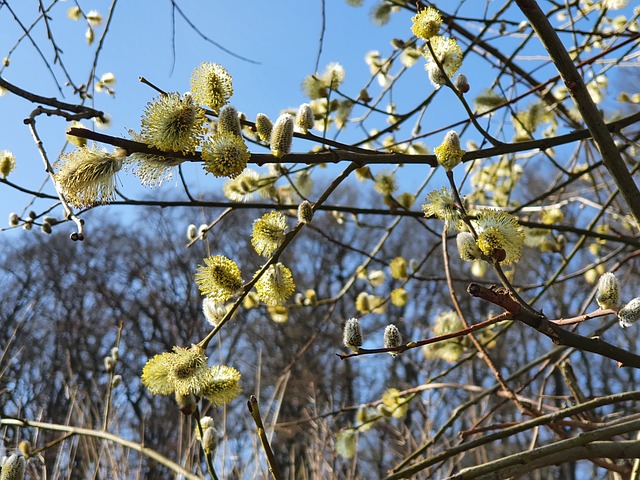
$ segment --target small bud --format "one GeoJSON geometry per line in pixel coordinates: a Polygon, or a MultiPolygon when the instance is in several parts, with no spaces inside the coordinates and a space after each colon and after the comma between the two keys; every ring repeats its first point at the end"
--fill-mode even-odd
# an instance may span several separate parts
{"type": "Polygon", "coordinates": [[[302,103],[299,108],[295,120],[297,125],[303,133],[307,133],[308,130],[314,127],[315,123],[314,115],[311,106],[307,103],[302,103]]]}
{"type": "Polygon", "coordinates": [[[111,357],[115,360],[113,361],[118,361],[119,359],[119,348],[116,346],[114,346],[111,350],[111,357]]]}
{"type": "Polygon", "coordinates": [[[19,444],[19,449],[20,451],[25,457],[27,459],[31,456],[31,452],[32,448],[30,442],[26,441],[21,441],[19,444]]]}
{"type": "Polygon", "coordinates": [[[37,216],[36,212],[32,211],[30,211],[28,212],[28,216],[31,220],[35,220],[37,217],[37,216]]]}
{"type": "Polygon", "coordinates": [[[2,469],[0,475],[0,480],[23,480],[25,475],[26,462],[25,457],[19,454],[13,454],[4,461],[2,465],[2,469]]]}
{"type": "Polygon", "coordinates": [[[122,376],[120,375],[114,375],[114,376],[111,383],[111,387],[114,388],[118,387],[122,382],[122,376]]]}
{"type": "Polygon", "coordinates": [[[205,317],[210,324],[215,327],[223,320],[227,313],[227,311],[223,303],[217,302],[211,297],[207,297],[203,300],[202,309],[205,317]]]}
{"type": "Polygon", "coordinates": [[[438,163],[444,167],[447,171],[451,170],[461,162],[463,156],[466,152],[460,148],[460,140],[456,131],[450,129],[446,134],[442,144],[434,149],[434,150],[438,163]]]}
{"type": "Polygon", "coordinates": [[[95,124],[95,125],[98,129],[103,130],[108,129],[111,125],[111,118],[110,116],[105,114],[101,117],[94,117],[93,120],[95,124]]]}
{"type": "Polygon", "coordinates": [[[18,214],[14,212],[12,212],[9,217],[9,225],[13,227],[17,226],[19,224],[20,220],[20,218],[18,214]]]}
{"type": "Polygon", "coordinates": [[[10,59],[8,57],[4,57],[2,63],[4,67],[8,67],[10,64],[10,59]]]}
{"type": "Polygon", "coordinates": [[[469,262],[480,259],[482,257],[482,253],[476,242],[476,241],[472,234],[468,232],[462,232],[457,235],[456,240],[457,245],[460,258],[464,260],[469,262]]]}
{"type": "Polygon", "coordinates": [[[23,228],[25,230],[31,230],[33,226],[33,220],[29,218],[24,221],[23,228]]]}
{"type": "Polygon", "coordinates": [[[260,301],[258,296],[256,292],[255,291],[251,291],[245,297],[243,301],[243,308],[248,309],[256,308],[260,305],[260,301]]]}
{"type": "Polygon", "coordinates": [[[54,217],[48,216],[46,216],[41,220],[45,223],[47,223],[52,226],[57,224],[58,223],[58,219],[54,217]]]}
{"type": "Polygon", "coordinates": [[[289,114],[282,114],[277,119],[273,127],[271,135],[270,144],[272,154],[278,158],[281,158],[290,152],[292,144],[294,124],[293,117],[289,114]]]}
{"type": "Polygon", "coordinates": [[[343,342],[346,347],[357,353],[359,348],[363,345],[363,340],[362,329],[358,319],[356,318],[352,318],[346,321],[343,333],[343,342]]]}
{"type": "Polygon", "coordinates": [[[411,258],[409,262],[409,267],[411,271],[411,272],[416,273],[420,267],[420,262],[419,262],[415,259],[411,258]]]}
{"type": "Polygon", "coordinates": [[[204,453],[208,455],[214,452],[217,446],[218,438],[218,431],[213,427],[211,426],[204,429],[202,439],[202,445],[204,453]]]}
{"type": "MultiPolygon", "coordinates": [[[[83,137],[67,134],[66,137],[67,141],[74,145],[78,147],[83,147],[87,145],[87,139],[83,137]]],[[[69,126],[69,128],[78,128],[85,129],[87,128],[82,122],[78,121],[73,121],[69,126]]]]}
{"type": "Polygon", "coordinates": [[[406,260],[402,257],[398,256],[391,261],[389,266],[390,268],[392,278],[397,279],[404,279],[408,278],[408,271],[407,269],[408,265],[406,260]]]}
{"type": "Polygon", "coordinates": [[[241,138],[241,128],[238,111],[233,105],[228,104],[220,108],[218,119],[218,132],[223,132],[232,133],[237,136],[241,138]]]}
{"type": "Polygon", "coordinates": [[[357,99],[366,104],[372,100],[372,98],[368,92],[366,88],[362,88],[357,99]]]}
{"type": "Polygon", "coordinates": [[[11,172],[15,170],[16,164],[15,156],[11,151],[7,150],[0,150],[0,177],[5,180],[11,172]]]}
{"type": "Polygon", "coordinates": [[[619,304],[619,283],[614,274],[610,272],[605,272],[600,278],[598,283],[596,300],[601,309],[611,309],[616,308],[619,304]]]}
{"type": "Polygon", "coordinates": [[[260,139],[265,142],[269,142],[270,140],[273,124],[266,114],[258,113],[256,117],[256,130],[260,139]]]}
{"type": "Polygon", "coordinates": [[[425,67],[428,74],[429,79],[435,88],[437,89],[441,86],[447,84],[447,77],[445,74],[438,66],[435,62],[429,62],[425,67]]]}
{"type": "Polygon", "coordinates": [[[390,295],[391,301],[392,304],[398,307],[404,307],[408,300],[408,294],[405,289],[400,287],[393,290],[390,295]]]}
{"type": "Polygon", "coordinates": [[[350,428],[341,431],[337,434],[336,439],[336,452],[343,458],[348,460],[354,457],[357,452],[357,448],[358,440],[357,433],[355,429],[350,428]]]}
{"type": "Polygon", "coordinates": [[[92,45],[92,44],[94,40],[94,32],[92,28],[90,27],[89,26],[87,30],[85,33],[85,37],[88,45],[92,45]]]}
{"type": "Polygon", "coordinates": [[[107,355],[104,359],[104,363],[105,371],[108,373],[112,372],[116,362],[115,361],[112,357],[108,356],[107,355]]]}
{"type": "Polygon", "coordinates": [[[317,294],[315,290],[313,289],[307,289],[305,292],[305,305],[315,305],[317,302],[317,294]]]}
{"type": "Polygon", "coordinates": [[[101,76],[100,81],[101,82],[106,86],[110,87],[114,86],[116,82],[116,78],[114,74],[111,72],[107,72],[101,76]]]}
{"type": "Polygon", "coordinates": [[[637,298],[632,299],[629,303],[618,312],[618,316],[619,322],[621,328],[626,328],[640,319],[640,297],[635,297],[637,298]]]}
{"type": "Polygon", "coordinates": [[[197,237],[197,228],[195,224],[190,224],[187,229],[187,238],[191,241],[195,240],[197,237]]]}
{"type": "Polygon", "coordinates": [[[184,415],[189,416],[195,411],[196,407],[196,401],[195,397],[192,393],[184,394],[180,394],[176,392],[175,397],[176,402],[180,410],[184,415]]]}
{"type": "Polygon", "coordinates": [[[67,10],[67,15],[69,19],[76,21],[81,17],[81,11],[80,7],[76,6],[72,7],[67,10]]]}
{"type": "Polygon", "coordinates": [[[463,74],[459,74],[454,83],[455,87],[463,94],[468,92],[470,88],[467,77],[463,74]]]}
{"type": "MultiPolygon", "coordinates": [[[[402,343],[402,338],[400,333],[398,329],[394,324],[389,324],[391,325],[387,325],[384,331],[384,348],[392,348],[400,346],[402,343]]],[[[398,354],[395,352],[388,352],[393,356],[398,354]]]]}
{"type": "Polygon", "coordinates": [[[95,27],[99,26],[102,22],[102,16],[99,12],[95,10],[92,10],[87,13],[86,18],[89,23],[91,26],[95,27]]]}
{"type": "Polygon", "coordinates": [[[209,229],[208,225],[206,224],[201,224],[199,228],[198,229],[197,236],[203,239],[206,238],[207,233],[209,229]]]}
{"type": "Polygon", "coordinates": [[[369,273],[367,278],[371,286],[376,287],[380,286],[384,283],[386,278],[385,273],[381,270],[374,270],[369,273]]]}
{"type": "Polygon", "coordinates": [[[50,234],[52,233],[52,229],[50,224],[44,221],[40,228],[42,232],[46,234],[50,234]]]}
{"type": "Polygon", "coordinates": [[[307,224],[311,222],[313,217],[313,212],[312,208],[311,203],[305,200],[299,205],[298,210],[298,221],[301,223],[307,224]]]}
{"type": "Polygon", "coordinates": [[[362,182],[368,179],[374,179],[374,177],[372,173],[371,172],[370,167],[366,166],[356,169],[355,173],[356,179],[362,182]]]}

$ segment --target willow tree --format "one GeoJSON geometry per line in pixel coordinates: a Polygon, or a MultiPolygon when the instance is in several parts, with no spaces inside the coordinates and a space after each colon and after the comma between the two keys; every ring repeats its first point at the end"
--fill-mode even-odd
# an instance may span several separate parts
{"type": "MultiPolygon", "coordinates": [[[[73,86],[72,100],[23,89],[11,76],[12,48],[4,59],[0,88],[38,106],[4,116],[25,120],[55,195],[11,182],[13,168],[32,168],[31,159],[14,158],[6,138],[0,166],[3,190],[15,189],[49,202],[42,209],[11,213],[9,227],[67,232],[72,242],[100,236],[100,228],[85,230],[90,210],[151,205],[166,208],[191,207],[216,212],[201,225],[185,225],[189,246],[209,242],[210,254],[192,267],[209,333],[149,357],[139,376],[149,394],[173,396],[180,415],[195,419],[194,448],[202,448],[201,461],[186,465],[145,449],[135,440],[109,431],[106,408],[102,430],[5,417],[3,426],[59,430],[74,435],[95,436],[136,451],[187,477],[223,477],[230,467],[217,436],[226,427],[201,414],[245,401],[261,447],[243,455],[275,478],[309,475],[371,478],[373,471],[390,478],[508,478],[524,474],[584,477],[589,472],[637,478],[640,467],[639,423],[632,407],[640,362],[634,324],[640,317],[640,297],[636,297],[640,192],[634,180],[638,142],[637,84],[638,9],[616,0],[563,3],[527,0],[443,5],[385,0],[370,10],[372,22],[388,30],[390,43],[374,45],[362,64],[347,64],[337,50],[328,65],[299,78],[307,101],[291,110],[286,92],[279,92],[283,110],[270,118],[257,103],[251,112],[240,113],[234,105],[234,72],[220,60],[205,59],[191,72],[189,93],[140,77],[151,93],[140,123],[125,136],[96,132],[86,122],[107,123],[109,113],[87,103],[97,92],[112,92],[116,76],[95,74],[100,51],[118,17],[115,0],[106,18],[77,4],[68,10],[69,21],[87,22],[87,40],[91,46],[99,35],[89,82],[73,86]],[[321,310],[323,319],[309,331],[308,342],[290,362],[299,362],[322,330],[340,330],[344,343],[322,346],[331,352],[326,368],[358,373],[350,403],[314,405],[312,389],[296,423],[316,431],[316,443],[303,457],[285,451],[277,412],[288,392],[276,384],[262,387],[279,393],[266,405],[243,389],[243,377],[257,374],[214,361],[218,341],[241,327],[248,311],[258,311],[265,322],[284,324],[321,310]],[[337,287],[320,296],[316,287],[297,280],[315,263],[302,249],[283,260],[297,242],[329,242],[358,260],[339,265],[340,277],[332,278],[329,264],[313,272],[317,281],[337,287]],[[246,209],[255,213],[243,238],[253,249],[229,258],[211,240],[222,220],[246,209]],[[56,155],[40,137],[51,116],[68,120],[67,147],[56,155]],[[133,175],[154,193],[139,198],[117,186],[123,175],[133,175]],[[366,82],[354,88],[345,81],[349,72],[369,69],[366,82]],[[374,429],[386,439],[374,453],[374,429]],[[347,203],[337,203],[347,189],[357,192],[347,203]],[[199,171],[208,184],[189,182],[199,171]],[[178,187],[164,194],[173,175],[178,187]],[[373,383],[388,382],[380,392],[373,383]],[[402,253],[411,245],[411,259],[402,253]]],[[[15,45],[30,41],[54,47],[53,68],[62,56],[52,34],[51,19],[64,14],[55,1],[32,19],[50,35],[37,39],[27,26],[15,45]]],[[[28,458],[52,445],[21,444],[22,454],[28,458]]],[[[19,23],[10,1],[0,4],[0,15],[19,23]]],[[[111,373],[118,362],[117,347],[104,363],[111,373]]],[[[173,12],[185,16],[176,2],[171,2],[173,12]]],[[[9,464],[21,466],[20,457],[10,457],[9,464]]],[[[275,333],[270,347],[280,349],[275,333]]],[[[361,6],[352,0],[342,9],[361,6]]]]}

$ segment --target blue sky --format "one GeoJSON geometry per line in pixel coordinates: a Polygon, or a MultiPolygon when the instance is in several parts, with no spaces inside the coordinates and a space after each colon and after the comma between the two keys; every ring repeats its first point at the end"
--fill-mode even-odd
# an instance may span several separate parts
{"type": "MultiPolygon", "coordinates": [[[[300,87],[303,77],[314,72],[323,21],[321,1],[280,0],[275,2],[200,1],[183,0],[179,6],[204,34],[236,53],[260,63],[248,63],[228,54],[203,40],[176,14],[175,59],[172,52],[171,2],[143,0],[134,2],[117,1],[114,19],[96,70],[98,77],[106,72],[113,72],[117,79],[115,98],[97,92],[94,106],[112,116],[112,126],[105,132],[117,136],[127,136],[127,129],[139,129],[141,115],[147,102],[155,96],[155,92],[137,81],[141,75],[167,91],[188,91],[191,71],[202,61],[217,62],[226,67],[233,76],[235,93],[230,101],[251,120],[260,111],[275,119],[282,109],[294,108],[306,100],[300,87]]],[[[370,78],[369,68],[364,61],[365,53],[378,49],[384,57],[392,51],[390,40],[395,37],[406,40],[410,37],[411,13],[404,12],[394,15],[388,25],[379,28],[371,23],[369,13],[375,1],[367,0],[362,8],[349,7],[343,0],[324,1],[326,29],[318,68],[321,72],[329,62],[337,61],[345,67],[347,74],[342,90],[355,96],[370,78]]],[[[11,150],[16,156],[18,166],[8,179],[32,189],[53,193],[29,130],[22,122],[36,105],[11,95],[0,97],[0,150],[11,150]]],[[[65,66],[76,83],[84,83],[88,77],[96,45],[88,46],[85,40],[86,22],[69,20],[65,13],[75,2],[58,1],[50,12],[50,24],[65,66]]],[[[32,92],[73,102],[77,101],[64,86],[65,98],[61,98],[51,75],[31,44],[25,39],[12,54],[10,66],[1,72],[3,78],[32,92]]],[[[401,112],[434,91],[423,69],[424,61],[420,59],[394,90],[393,99],[401,112]]],[[[450,92],[442,92],[421,121],[423,133],[465,118],[464,110],[450,92]]],[[[33,208],[29,204],[32,198],[0,184],[0,226],[5,227],[9,212],[43,211],[52,201],[37,201],[33,208]]],[[[66,123],[59,118],[38,118],[38,128],[50,157],[54,160],[63,148],[66,123]]],[[[496,72],[470,55],[461,69],[471,80],[470,100],[493,82],[496,72]]],[[[7,8],[0,8],[0,59],[7,54],[22,33],[7,8]]],[[[173,181],[155,192],[142,189],[135,178],[123,173],[120,177],[123,191],[138,198],[149,193],[160,196],[177,185],[173,181]]],[[[24,24],[29,26],[37,16],[38,1],[14,1],[8,3],[24,24]]],[[[539,42],[534,38],[520,54],[532,56],[524,68],[542,64],[545,57],[539,42]]],[[[51,63],[52,48],[40,21],[31,35],[51,63]]],[[[190,172],[195,183],[213,190],[222,184],[193,167],[190,172]]],[[[429,172],[406,169],[401,180],[410,189],[429,172]]],[[[492,42],[506,54],[517,45],[514,39],[494,33],[492,42]]],[[[80,3],[85,11],[96,9],[106,18],[110,2],[87,1],[80,3]]],[[[508,15],[516,24],[525,17],[512,8],[508,15]]],[[[59,65],[52,65],[59,82],[65,82],[59,65]]],[[[387,123],[369,121],[367,128],[385,128],[387,123]]],[[[431,149],[442,139],[434,137],[425,142],[431,149]]],[[[536,76],[544,81],[552,73],[536,71],[536,76]]],[[[465,139],[480,140],[478,132],[470,132],[465,139]]],[[[360,138],[363,132],[356,132],[339,139],[360,138]]],[[[310,144],[296,144],[298,151],[310,148],[310,144]]],[[[103,32],[103,25],[96,29],[96,40],[103,32]]],[[[499,8],[490,2],[482,8],[499,8]]],[[[397,138],[408,138],[408,130],[397,138]]]]}
{"type": "MultiPolygon", "coordinates": [[[[202,61],[212,61],[224,65],[233,76],[235,92],[231,102],[251,119],[260,111],[275,118],[282,109],[294,107],[307,100],[300,89],[302,78],[314,71],[322,25],[321,2],[283,0],[276,2],[245,2],[227,1],[207,2],[185,1],[178,4],[205,35],[238,54],[260,62],[256,64],[239,60],[203,40],[176,14],[176,49],[174,62],[171,45],[171,2],[138,1],[117,3],[115,16],[96,70],[98,76],[112,71],[117,77],[116,95],[95,94],[95,106],[112,116],[112,124],[106,133],[125,136],[128,128],[138,129],[144,106],[156,93],[137,81],[142,75],[167,91],[188,91],[190,72],[202,61]]],[[[338,61],[347,68],[345,89],[357,93],[370,76],[363,59],[367,51],[378,48],[384,55],[392,49],[388,41],[395,36],[406,38],[410,33],[409,14],[400,14],[384,27],[373,26],[369,18],[370,3],[361,8],[349,7],[344,1],[326,1],[326,28],[319,65],[320,72],[330,61],[338,61]]],[[[21,122],[35,106],[11,94],[0,97],[0,150],[11,150],[17,158],[17,167],[9,180],[38,190],[44,182],[44,192],[53,193],[28,128],[21,122]]],[[[66,12],[73,2],[59,2],[51,11],[51,27],[56,41],[63,51],[62,60],[76,83],[84,83],[88,76],[96,45],[88,46],[85,40],[86,22],[68,20],[66,12]]],[[[2,72],[3,78],[32,92],[73,102],[78,99],[63,87],[66,97],[62,99],[51,75],[31,44],[24,40],[11,55],[11,65],[2,72]]],[[[37,126],[51,159],[55,159],[63,146],[66,123],[59,118],[38,118],[37,126]]],[[[6,219],[11,211],[23,212],[32,198],[0,184],[0,219],[6,219]]],[[[0,9],[0,58],[5,56],[21,33],[7,8],[0,9]]],[[[37,15],[37,1],[13,1],[10,5],[24,24],[30,25],[37,15]]],[[[52,50],[41,21],[31,34],[51,63],[52,50]]],[[[83,10],[97,9],[106,19],[109,2],[83,2],[83,10]]],[[[52,65],[59,82],[65,83],[59,66],[52,65]]],[[[136,186],[123,174],[120,179],[125,187],[136,186]]],[[[51,201],[36,201],[35,210],[42,208],[51,201]]],[[[97,39],[105,26],[96,27],[97,39]]],[[[424,77],[422,87],[429,88],[424,77]]]]}

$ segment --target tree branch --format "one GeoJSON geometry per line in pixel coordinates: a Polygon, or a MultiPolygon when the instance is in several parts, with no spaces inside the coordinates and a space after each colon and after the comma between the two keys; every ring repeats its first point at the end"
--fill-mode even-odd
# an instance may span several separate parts
{"type": "Polygon", "coordinates": [[[603,158],[604,165],[613,177],[630,210],[635,217],[636,223],[640,227],[640,191],[628,171],[617,147],[608,131],[601,114],[590,95],[581,76],[547,17],[535,0],[516,0],[516,3],[528,19],[554,62],[569,92],[580,112],[603,158]]]}
{"type": "Polygon", "coordinates": [[[640,356],[615,346],[597,338],[589,338],[568,331],[541,315],[537,316],[531,311],[524,308],[510,296],[508,291],[501,287],[494,286],[488,288],[472,282],[467,290],[470,295],[483,299],[503,308],[512,314],[514,319],[524,323],[548,337],[556,344],[575,348],[580,350],[594,353],[617,361],[620,366],[640,368],[640,356]]]}

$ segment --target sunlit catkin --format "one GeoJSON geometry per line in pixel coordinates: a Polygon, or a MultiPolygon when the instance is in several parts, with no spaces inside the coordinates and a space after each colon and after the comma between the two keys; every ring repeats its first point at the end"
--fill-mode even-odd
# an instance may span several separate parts
{"type": "Polygon", "coordinates": [[[281,114],[278,118],[273,126],[270,142],[271,153],[278,158],[281,158],[290,152],[291,150],[293,138],[294,122],[292,115],[288,114],[281,114]]]}
{"type": "Polygon", "coordinates": [[[606,272],[599,279],[597,290],[596,301],[601,309],[609,309],[616,308],[620,303],[619,283],[615,275],[610,272],[606,272]]]}

